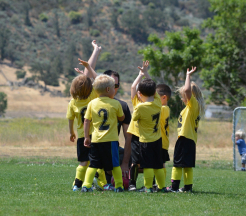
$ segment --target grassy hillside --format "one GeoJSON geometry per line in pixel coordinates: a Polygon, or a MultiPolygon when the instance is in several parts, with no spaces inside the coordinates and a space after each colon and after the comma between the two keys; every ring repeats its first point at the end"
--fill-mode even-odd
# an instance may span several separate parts
{"type": "MultiPolygon", "coordinates": [[[[73,68],[78,66],[77,58],[88,59],[92,50],[91,42],[94,38],[102,47],[102,52],[96,68],[98,72],[108,69],[113,69],[121,72],[122,81],[132,82],[132,76],[137,73],[136,66],[140,63],[142,58],[137,52],[147,44],[147,38],[150,33],[155,33],[164,38],[165,31],[175,31],[179,30],[184,26],[199,27],[203,20],[212,14],[208,11],[209,4],[207,0],[191,0],[187,1],[169,0],[153,0],[155,1],[143,0],[138,1],[130,0],[71,0],[0,0],[0,29],[1,27],[0,42],[1,60],[8,59],[14,67],[21,68],[25,65],[40,68],[55,79],[62,74],[69,80],[75,75],[73,68]]],[[[55,81],[51,85],[59,85],[55,81]]]]}

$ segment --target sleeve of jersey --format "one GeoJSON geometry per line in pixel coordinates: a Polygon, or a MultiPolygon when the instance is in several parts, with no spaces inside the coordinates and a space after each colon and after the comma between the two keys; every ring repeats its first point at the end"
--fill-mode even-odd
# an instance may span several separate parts
{"type": "Polygon", "coordinates": [[[241,145],[241,144],[240,140],[237,140],[236,143],[237,145],[241,145]]]}
{"type": "Polygon", "coordinates": [[[136,109],[135,107],[132,115],[132,119],[133,121],[137,121],[140,117],[139,107],[136,107],[136,109]]]}
{"type": "Polygon", "coordinates": [[[66,118],[70,120],[74,120],[75,116],[74,111],[72,107],[72,100],[71,100],[68,105],[66,116],[66,118]]]}
{"type": "Polygon", "coordinates": [[[187,105],[192,109],[194,109],[194,110],[198,108],[198,103],[195,97],[192,95],[190,100],[189,101],[187,105]]]}
{"type": "Polygon", "coordinates": [[[137,93],[132,100],[133,108],[135,108],[140,102],[137,96],[137,93]]]}
{"type": "Polygon", "coordinates": [[[120,102],[117,101],[118,106],[118,110],[117,115],[118,117],[122,117],[124,114],[122,107],[120,103],[120,102]]]}
{"type": "Polygon", "coordinates": [[[91,121],[92,117],[91,113],[91,109],[92,105],[91,104],[93,103],[89,102],[89,104],[88,104],[86,112],[84,118],[87,119],[91,121]]]}

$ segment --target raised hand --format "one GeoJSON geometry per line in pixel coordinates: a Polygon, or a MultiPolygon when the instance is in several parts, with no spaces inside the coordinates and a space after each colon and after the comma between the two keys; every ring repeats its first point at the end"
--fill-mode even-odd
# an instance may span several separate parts
{"type": "Polygon", "coordinates": [[[82,65],[87,68],[89,67],[89,63],[85,61],[80,59],[79,57],[78,59],[80,63],[78,64],[82,65]]]}
{"type": "Polygon", "coordinates": [[[149,62],[147,59],[144,63],[144,60],[143,63],[142,67],[138,66],[138,70],[139,68],[140,70],[139,74],[141,75],[145,75],[146,76],[149,64],[149,62]]]}
{"type": "Polygon", "coordinates": [[[84,74],[83,70],[79,70],[79,68],[74,68],[74,69],[77,73],[84,74]]]}
{"type": "Polygon", "coordinates": [[[196,67],[193,67],[192,65],[192,70],[190,72],[188,67],[187,69],[187,75],[191,75],[192,73],[196,71],[196,67]]]}
{"type": "Polygon", "coordinates": [[[92,45],[94,49],[95,51],[95,49],[101,51],[101,46],[99,47],[96,42],[96,40],[93,40],[92,43],[92,45]]]}

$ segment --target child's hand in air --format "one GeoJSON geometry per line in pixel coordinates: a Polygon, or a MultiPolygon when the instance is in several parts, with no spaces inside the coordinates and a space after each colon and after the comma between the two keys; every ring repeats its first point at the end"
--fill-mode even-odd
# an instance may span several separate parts
{"type": "Polygon", "coordinates": [[[79,68],[74,68],[75,71],[81,74],[85,73],[82,71],[84,70],[79,70],[79,68]]]}
{"type": "Polygon", "coordinates": [[[192,65],[192,69],[190,72],[188,67],[187,69],[187,75],[191,75],[192,73],[196,71],[196,67],[194,67],[194,69],[192,65]]]}
{"type": "Polygon", "coordinates": [[[146,76],[147,70],[148,70],[149,62],[147,59],[144,63],[144,60],[143,63],[142,67],[138,66],[138,70],[139,68],[140,70],[139,74],[145,76],[146,76]]]}
{"type": "Polygon", "coordinates": [[[80,63],[78,64],[82,65],[87,68],[90,67],[89,63],[85,61],[80,59],[79,57],[78,59],[80,63]]]}
{"type": "Polygon", "coordinates": [[[96,50],[101,51],[101,46],[99,47],[96,42],[96,40],[93,40],[92,43],[93,48],[96,50]]]}

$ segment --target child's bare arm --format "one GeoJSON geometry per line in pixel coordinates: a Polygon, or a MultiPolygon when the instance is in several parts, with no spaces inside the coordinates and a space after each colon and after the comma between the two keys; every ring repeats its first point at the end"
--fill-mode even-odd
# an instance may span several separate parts
{"type": "Polygon", "coordinates": [[[70,141],[73,142],[75,141],[76,137],[75,133],[74,132],[73,126],[74,122],[74,120],[69,120],[69,125],[70,137],[70,141]]]}
{"type": "Polygon", "coordinates": [[[148,73],[147,74],[147,70],[149,63],[149,61],[145,61],[147,62],[143,62],[143,66],[142,67],[138,66],[138,67],[140,70],[139,74],[133,83],[131,87],[131,98],[132,100],[135,96],[137,92],[136,86],[137,88],[137,86],[145,75],[148,79],[150,77],[148,73]]]}
{"type": "Polygon", "coordinates": [[[85,136],[84,142],[84,146],[88,148],[90,148],[91,141],[90,138],[89,134],[90,128],[90,120],[86,119],[84,121],[84,138],[85,136]]]}
{"type": "Polygon", "coordinates": [[[90,65],[89,63],[83,60],[79,59],[77,59],[81,62],[79,64],[83,65],[87,70],[84,70],[84,75],[85,75],[91,78],[95,79],[97,76],[96,72],[94,70],[90,65]]]}
{"type": "Polygon", "coordinates": [[[196,68],[195,66],[194,69],[192,65],[192,69],[190,72],[188,67],[186,77],[184,88],[184,91],[186,95],[187,100],[189,101],[192,95],[190,80],[190,77],[193,72],[195,72],[196,68]]]}
{"type": "Polygon", "coordinates": [[[125,115],[121,116],[123,117],[117,117],[119,121],[123,121],[125,119],[125,115]]]}

